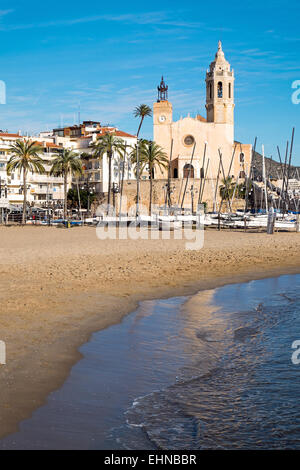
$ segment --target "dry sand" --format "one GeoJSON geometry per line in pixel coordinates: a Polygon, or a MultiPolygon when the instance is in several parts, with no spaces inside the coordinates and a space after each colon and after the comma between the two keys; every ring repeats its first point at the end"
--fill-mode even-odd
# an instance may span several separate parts
{"type": "Polygon", "coordinates": [[[87,340],[92,332],[120,321],[123,316],[136,308],[138,301],[145,299],[183,295],[233,282],[238,282],[292,272],[300,272],[300,235],[296,233],[277,233],[272,236],[260,233],[206,231],[204,248],[199,251],[186,251],[184,240],[97,240],[95,228],[90,227],[66,229],[27,226],[29,227],[0,227],[1,283],[0,340],[5,341],[7,349],[7,365],[0,365],[0,436],[17,430],[19,421],[29,416],[33,410],[42,404],[49,393],[61,385],[67,376],[71,366],[80,358],[78,347],[87,340]]]}

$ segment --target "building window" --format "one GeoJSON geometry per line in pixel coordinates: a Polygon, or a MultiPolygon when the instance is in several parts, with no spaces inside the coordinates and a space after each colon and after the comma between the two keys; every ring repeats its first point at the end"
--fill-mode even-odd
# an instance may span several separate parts
{"type": "Polygon", "coordinates": [[[217,87],[218,93],[218,98],[222,98],[223,96],[223,86],[222,82],[218,82],[218,89],[217,87]]]}
{"type": "Polygon", "coordinates": [[[183,178],[194,178],[194,169],[193,165],[187,164],[186,164],[183,169],[183,178]]]}
{"type": "Polygon", "coordinates": [[[184,144],[187,146],[192,146],[194,144],[195,140],[193,136],[191,135],[189,135],[185,137],[184,140],[184,144]]]}
{"type": "Polygon", "coordinates": [[[240,153],[240,163],[244,163],[245,159],[245,157],[244,153],[240,153]]]}
{"type": "Polygon", "coordinates": [[[245,172],[244,171],[240,171],[239,176],[240,179],[245,179],[245,172]]]}
{"type": "Polygon", "coordinates": [[[212,99],[212,85],[210,81],[209,86],[209,99],[212,99]]]}
{"type": "Polygon", "coordinates": [[[230,100],[231,98],[231,83],[229,83],[228,88],[228,94],[230,100]]]}
{"type": "Polygon", "coordinates": [[[178,169],[176,168],[174,168],[173,176],[176,180],[178,177],[178,169]]]}

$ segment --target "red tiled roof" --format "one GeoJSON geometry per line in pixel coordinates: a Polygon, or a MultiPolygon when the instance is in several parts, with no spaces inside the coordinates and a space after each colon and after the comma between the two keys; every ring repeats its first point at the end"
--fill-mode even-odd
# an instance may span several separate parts
{"type": "MultiPolygon", "coordinates": [[[[51,142],[47,142],[45,143],[47,148],[61,148],[60,146],[55,144],[51,142]]],[[[36,145],[38,145],[42,147],[44,147],[44,143],[39,141],[35,141],[36,145]]]]}
{"type": "Polygon", "coordinates": [[[136,136],[129,134],[125,132],[121,131],[117,130],[119,131],[116,131],[116,135],[119,136],[127,137],[136,138],[136,136]]]}
{"type": "Polygon", "coordinates": [[[122,137],[136,138],[136,136],[132,135],[120,130],[108,128],[101,128],[100,133],[99,131],[98,136],[102,136],[106,134],[107,133],[112,133],[117,136],[122,137]]]}
{"type": "Polygon", "coordinates": [[[23,136],[18,135],[20,134],[6,133],[0,133],[0,137],[17,137],[21,138],[23,136]]]}
{"type": "Polygon", "coordinates": [[[46,143],[46,147],[53,148],[60,148],[60,146],[54,143],[48,142],[46,143]]]}

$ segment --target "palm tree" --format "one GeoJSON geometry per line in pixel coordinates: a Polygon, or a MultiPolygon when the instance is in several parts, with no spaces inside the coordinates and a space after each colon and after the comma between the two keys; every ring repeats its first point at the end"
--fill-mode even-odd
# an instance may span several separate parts
{"type": "Polygon", "coordinates": [[[109,170],[108,187],[108,206],[110,203],[111,186],[112,172],[112,160],[114,152],[117,152],[121,157],[122,151],[124,145],[122,140],[116,137],[114,133],[107,133],[99,139],[98,142],[93,145],[94,153],[94,157],[97,158],[102,159],[105,154],[107,155],[108,159],[109,170]]]}
{"type": "Polygon", "coordinates": [[[122,199],[123,195],[124,179],[125,171],[127,156],[127,143],[125,142],[120,146],[119,153],[119,178],[120,196],[119,211],[119,215],[121,215],[122,211],[122,199]]]}
{"type": "Polygon", "coordinates": [[[68,218],[67,217],[67,191],[68,175],[77,176],[82,175],[82,164],[79,155],[72,150],[67,149],[63,149],[58,155],[52,162],[50,174],[56,176],[63,176],[64,180],[64,219],[68,218]]]}
{"type": "Polygon", "coordinates": [[[82,152],[80,155],[81,160],[82,160],[87,163],[89,162],[89,161],[92,157],[92,155],[91,154],[86,152],[82,152]]]}
{"type": "Polygon", "coordinates": [[[141,104],[134,109],[134,117],[139,118],[140,118],[140,122],[137,134],[137,139],[139,136],[139,134],[145,117],[150,117],[152,116],[152,112],[151,108],[147,105],[145,104],[141,104]]]}
{"type": "MultiPolygon", "coordinates": [[[[145,117],[151,117],[152,113],[152,112],[151,108],[147,105],[145,104],[141,104],[134,109],[134,115],[136,118],[140,118],[140,121],[137,134],[137,142],[139,138],[139,134],[145,117]]],[[[136,167],[137,189],[137,206],[136,215],[138,216],[139,212],[139,208],[140,190],[139,186],[140,174],[140,164],[138,152],[138,143],[137,146],[137,150],[136,167]]]]}
{"type": "Polygon", "coordinates": [[[234,190],[235,184],[232,177],[228,177],[222,180],[222,186],[220,186],[220,195],[223,200],[230,200],[232,197],[234,190]]]}
{"type": "Polygon", "coordinates": [[[137,168],[137,159],[141,160],[140,159],[140,155],[142,147],[148,142],[146,139],[139,139],[138,144],[130,146],[131,150],[131,151],[129,155],[130,161],[131,164],[135,165],[134,174],[135,172],[135,177],[137,178],[138,169],[137,168]]]}
{"type": "MultiPolygon", "coordinates": [[[[139,157],[141,164],[141,172],[146,168],[149,174],[150,185],[149,206],[149,213],[151,216],[152,206],[153,182],[154,172],[156,165],[162,172],[162,168],[167,169],[169,161],[168,160],[167,155],[161,147],[154,142],[144,140],[140,142],[139,149],[139,157]]],[[[137,151],[133,151],[133,161],[136,162],[137,151]]]]}
{"type": "Polygon", "coordinates": [[[18,170],[23,172],[23,189],[24,193],[23,204],[23,208],[22,223],[25,224],[26,222],[27,191],[27,178],[28,172],[41,174],[45,172],[44,162],[43,161],[39,154],[43,149],[34,141],[25,140],[17,140],[15,144],[11,145],[10,150],[12,154],[9,161],[7,165],[7,174],[10,175],[13,171],[18,170]]]}

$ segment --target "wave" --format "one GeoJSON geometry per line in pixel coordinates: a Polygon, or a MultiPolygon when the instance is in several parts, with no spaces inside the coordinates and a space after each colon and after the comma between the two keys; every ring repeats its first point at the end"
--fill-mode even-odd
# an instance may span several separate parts
{"type": "MultiPolygon", "coordinates": [[[[300,413],[295,411],[300,405],[300,389],[285,350],[288,341],[292,342],[291,332],[300,326],[300,322],[295,313],[300,304],[300,299],[296,288],[291,288],[278,299],[277,290],[268,292],[263,302],[257,302],[251,310],[229,313],[218,312],[214,321],[214,327],[194,324],[194,334],[201,344],[198,361],[193,360],[179,371],[173,384],[162,390],[151,393],[134,401],[130,409],[125,413],[128,427],[140,426],[156,448],[165,450],[230,449],[265,449],[300,448],[300,439],[293,420],[300,420],[300,413]],[[219,325],[223,326],[226,317],[226,326],[221,336],[219,325]],[[289,406],[292,400],[294,407],[287,406],[287,400],[289,406]],[[209,360],[212,354],[213,361],[209,360]]],[[[249,297],[249,305],[254,301],[249,297]]]]}

